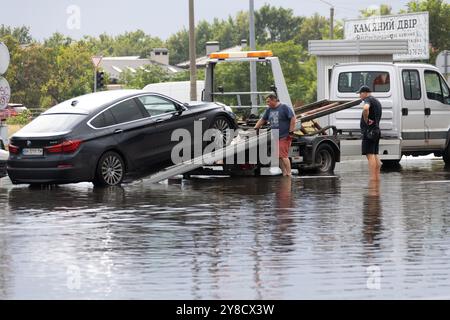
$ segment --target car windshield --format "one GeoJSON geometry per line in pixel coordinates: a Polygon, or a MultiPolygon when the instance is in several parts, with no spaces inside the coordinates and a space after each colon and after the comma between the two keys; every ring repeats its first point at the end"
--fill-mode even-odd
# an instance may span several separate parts
{"type": "Polygon", "coordinates": [[[57,133],[66,132],[71,130],[81,121],[86,118],[86,115],[74,114],[50,114],[46,115],[41,115],[26,126],[19,133],[28,135],[30,134],[49,133],[57,133]]]}

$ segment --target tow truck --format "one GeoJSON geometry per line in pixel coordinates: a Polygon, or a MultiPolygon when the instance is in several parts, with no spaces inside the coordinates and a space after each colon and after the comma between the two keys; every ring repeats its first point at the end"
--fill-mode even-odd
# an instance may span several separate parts
{"type": "MultiPolygon", "coordinates": [[[[342,101],[335,101],[323,100],[298,107],[293,107],[280,63],[279,58],[274,56],[271,51],[250,51],[246,52],[226,52],[212,53],[206,65],[205,86],[201,100],[210,102],[219,101],[223,97],[235,96],[238,104],[234,109],[245,109],[266,108],[266,106],[242,106],[242,96],[257,96],[261,101],[265,102],[264,96],[270,93],[276,93],[280,102],[292,107],[297,119],[297,126],[290,153],[290,158],[293,169],[315,171],[321,174],[328,174],[333,173],[336,163],[340,161],[340,141],[337,128],[333,126],[322,127],[314,120],[361,104],[362,100],[342,101]],[[222,63],[260,63],[270,67],[274,83],[267,91],[259,91],[227,92],[224,86],[219,83],[216,78],[216,67],[222,63]]],[[[224,174],[234,174],[238,175],[243,173],[259,175],[264,165],[227,165],[226,160],[222,166],[224,174]]],[[[253,129],[260,117],[250,117],[239,123],[244,135],[252,136],[256,134],[253,129]]],[[[205,173],[205,167],[188,174],[200,174],[205,173]]],[[[220,170],[215,169],[216,173],[220,170]]]]}
{"type": "MultiPolygon", "coordinates": [[[[270,93],[276,93],[281,103],[285,103],[293,108],[297,121],[295,136],[289,154],[293,169],[300,171],[307,170],[313,170],[320,174],[329,174],[333,173],[336,163],[340,161],[340,144],[339,133],[335,126],[322,127],[314,120],[361,104],[362,100],[340,101],[323,100],[299,107],[293,107],[286,84],[279,59],[270,51],[249,51],[247,52],[228,52],[212,53],[206,64],[205,87],[202,93],[202,100],[209,102],[221,102],[220,97],[235,96],[238,102],[234,109],[245,109],[266,108],[266,106],[243,106],[241,96],[256,96],[263,97],[270,93]],[[227,92],[222,85],[216,81],[216,68],[219,63],[251,63],[270,65],[274,84],[265,91],[227,92]]],[[[222,149],[165,169],[149,177],[147,181],[156,183],[178,175],[188,178],[198,175],[231,176],[252,175],[271,174],[272,163],[264,163],[258,159],[244,163],[235,160],[241,156],[245,159],[250,159],[250,150],[256,150],[256,154],[260,155],[257,149],[267,142],[267,150],[271,149],[272,145],[270,128],[266,127],[259,132],[253,129],[260,116],[253,116],[239,121],[239,131],[234,141],[222,149]]]]}

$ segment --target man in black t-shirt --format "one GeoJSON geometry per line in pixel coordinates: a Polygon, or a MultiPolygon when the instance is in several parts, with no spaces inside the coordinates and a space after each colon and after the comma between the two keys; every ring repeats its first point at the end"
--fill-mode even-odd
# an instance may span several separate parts
{"type": "Polygon", "coordinates": [[[367,156],[371,180],[379,180],[381,162],[378,155],[379,153],[379,144],[380,136],[368,138],[368,131],[374,128],[377,128],[379,133],[380,123],[382,115],[382,107],[379,101],[371,95],[371,89],[367,86],[362,86],[357,93],[360,94],[360,98],[364,101],[364,104],[360,127],[361,127],[361,132],[363,136],[362,143],[362,154],[367,156]]]}

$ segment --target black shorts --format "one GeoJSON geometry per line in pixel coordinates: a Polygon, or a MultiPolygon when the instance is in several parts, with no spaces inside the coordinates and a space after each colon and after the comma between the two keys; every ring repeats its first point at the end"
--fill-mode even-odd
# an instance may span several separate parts
{"type": "Polygon", "coordinates": [[[377,155],[379,154],[379,139],[375,141],[363,138],[362,143],[362,155],[374,154],[377,155]]]}

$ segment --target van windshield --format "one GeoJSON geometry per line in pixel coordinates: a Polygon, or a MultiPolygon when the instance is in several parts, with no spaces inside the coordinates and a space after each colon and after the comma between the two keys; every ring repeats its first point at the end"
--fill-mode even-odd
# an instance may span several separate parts
{"type": "Polygon", "coordinates": [[[345,72],[339,74],[338,85],[338,91],[341,93],[355,93],[364,85],[368,86],[373,92],[390,92],[390,76],[388,72],[369,72],[365,71],[363,72],[345,72]]]}
{"type": "Polygon", "coordinates": [[[20,130],[20,134],[24,135],[44,133],[58,133],[71,131],[74,127],[87,117],[86,115],[74,114],[48,114],[46,115],[41,115],[35,119],[30,123],[22,129],[20,130]]]}

